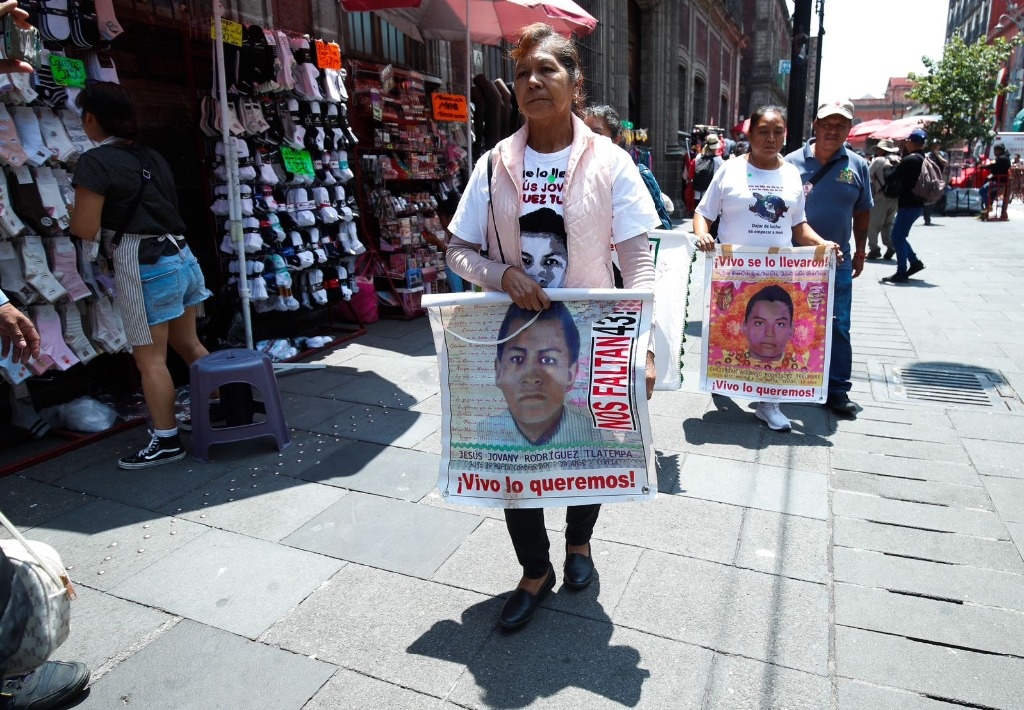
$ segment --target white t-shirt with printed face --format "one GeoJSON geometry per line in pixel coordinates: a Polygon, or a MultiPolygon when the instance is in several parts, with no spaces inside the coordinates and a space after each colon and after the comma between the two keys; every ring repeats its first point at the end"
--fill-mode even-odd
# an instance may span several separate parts
{"type": "Polygon", "coordinates": [[[709,222],[721,215],[718,233],[720,243],[770,247],[792,246],[792,228],[806,221],[804,191],[799,173],[793,165],[784,162],[780,168],[773,170],[760,170],[744,159],[736,158],[726,161],[722,169],[717,172],[696,210],[709,222]]]}
{"type": "MultiPolygon", "coordinates": [[[[529,147],[525,149],[523,174],[519,176],[522,199],[519,216],[523,269],[544,288],[564,287],[568,263],[563,204],[565,175],[571,150],[570,146],[556,153],[538,153],[529,147]]],[[[622,150],[612,150],[612,245],[650,231],[661,224],[649,192],[629,154],[622,150]]],[[[452,234],[469,243],[485,246],[489,215],[487,175],[488,153],[481,157],[474,169],[449,228],[452,234]]],[[[491,254],[491,259],[500,260],[499,254],[491,254]]]]}

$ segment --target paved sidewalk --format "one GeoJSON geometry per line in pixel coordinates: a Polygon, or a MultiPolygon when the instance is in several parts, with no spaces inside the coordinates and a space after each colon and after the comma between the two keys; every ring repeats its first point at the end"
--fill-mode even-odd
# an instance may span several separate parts
{"type": "MultiPolygon", "coordinates": [[[[279,381],[295,443],[279,455],[268,440],[216,448],[211,465],[184,462],[141,472],[120,472],[113,461],[141,444],[139,429],[0,480],[0,507],[32,537],[59,549],[78,588],[72,633],[58,657],[86,661],[93,669],[90,694],[80,708],[488,708],[565,707],[883,709],[1024,708],[1024,405],[1024,210],[1014,204],[1010,222],[983,224],[969,218],[936,218],[936,227],[915,226],[910,239],[928,268],[908,285],[880,285],[895,263],[870,262],[854,287],[855,398],[865,409],[856,420],[839,420],[817,407],[783,406],[795,422],[792,434],[773,433],[755,419],[746,401],[710,397],[696,390],[702,293],[692,289],[684,390],[655,394],[652,407],[661,494],[654,503],[605,506],[592,545],[601,578],[581,594],[558,585],[527,629],[509,636],[495,628],[502,597],[520,577],[499,512],[445,505],[434,487],[438,466],[440,410],[435,359],[427,322],[380,322],[364,337],[320,357],[328,369],[282,375],[279,381]],[[990,405],[956,405],[900,399],[922,366],[965,375],[990,405]]],[[[561,510],[548,512],[556,570],[561,568],[561,510]]]]}

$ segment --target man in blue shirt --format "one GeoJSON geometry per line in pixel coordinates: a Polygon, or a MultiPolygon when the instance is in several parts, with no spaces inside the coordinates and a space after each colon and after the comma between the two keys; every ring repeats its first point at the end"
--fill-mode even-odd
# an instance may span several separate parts
{"type": "Polygon", "coordinates": [[[873,205],[868,163],[858,155],[846,149],[844,144],[851,127],[854,113],[853,103],[846,99],[827,101],[818,106],[813,126],[814,136],[802,149],[786,156],[786,160],[796,166],[800,173],[807,193],[806,216],[809,224],[822,238],[838,243],[843,251],[844,259],[836,268],[834,291],[832,342],[826,406],[839,415],[854,416],[859,408],[849,397],[852,371],[851,313],[852,303],[852,279],[860,275],[863,269],[870,212],[873,205]],[[822,175],[813,187],[809,183],[820,170],[822,175]],[[851,259],[851,233],[856,243],[851,259]]]}

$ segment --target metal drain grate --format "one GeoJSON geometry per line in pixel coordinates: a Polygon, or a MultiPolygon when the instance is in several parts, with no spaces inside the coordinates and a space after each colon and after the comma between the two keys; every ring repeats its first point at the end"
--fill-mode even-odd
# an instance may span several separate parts
{"type": "Polygon", "coordinates": [[[993,408],[1005,411],[1022,412],[1024,407],[1016,393],[999,372],[982,368],[938,366],[915,363],[903,365],[876,362],[868,364],[875,393],[891,401],[944,407],[993,408]]]}

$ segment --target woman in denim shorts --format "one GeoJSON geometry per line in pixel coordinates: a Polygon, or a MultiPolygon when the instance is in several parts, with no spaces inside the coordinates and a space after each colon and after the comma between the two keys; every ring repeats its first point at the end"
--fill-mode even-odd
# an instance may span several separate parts
{"type": "Polygon", "coordinates": [[[88,85],[77,98],[86,135],[100,146],[82,154],[74,174],[75,203],[70,230],[84,240],[102,239],[113,261],[117,291],[114,300],[121,314],[132,353],[141,376],[143,394],[153,426],[150,443],[136,453],[121,458],[117,464],[124,469],[137,469],[181,460],[186,454],[178,433],[172,377],[165,362],[169,345],[189,364],[208,353],[196,334],[196,307],[212,294],[206,289],[202,272],[184,239],[185,224],[178,211],[176,190],[170,167],[161,155],[137,143],[138,127],[134,106],[128,94],[116,83],[99,82],[88,85]]]}

